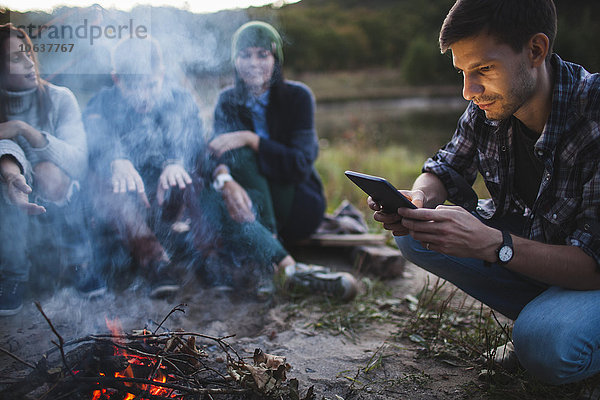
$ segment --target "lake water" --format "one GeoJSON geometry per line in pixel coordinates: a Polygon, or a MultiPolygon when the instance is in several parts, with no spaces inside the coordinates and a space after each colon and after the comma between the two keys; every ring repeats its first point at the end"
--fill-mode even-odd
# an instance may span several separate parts
{"type": "Polygon", "coordinates": [[[366,145],[383,146],[390,144],[400,144],[425,154],[430,154],[448,141],[454,132],[457,120],[466,108],[467,102],[459,95],[455,97],[423,97],[388,99],[363,100],[328,103],[317,103],[316,124],[319,137],[328,141],[333,145],[339,141],[356,140],[366,145]]]}

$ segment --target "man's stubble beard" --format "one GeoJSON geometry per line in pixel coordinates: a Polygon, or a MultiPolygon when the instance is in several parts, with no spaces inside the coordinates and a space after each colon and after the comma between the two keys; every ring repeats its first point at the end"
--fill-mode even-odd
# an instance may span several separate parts
{"type": "Polygon", "coordinates": [[[498,101],[502,103],[501,110],[493,114],[486,112],[486,118],[490,120],[504,120],[508,119],[518,111],[533,95],[535,91],[535,81],[527,72],[525,63],[521,63],[520,67],[513,81],[515,82],[506,96],[494,96],[488,99],[482,98],[486,100],[498,101]]]}

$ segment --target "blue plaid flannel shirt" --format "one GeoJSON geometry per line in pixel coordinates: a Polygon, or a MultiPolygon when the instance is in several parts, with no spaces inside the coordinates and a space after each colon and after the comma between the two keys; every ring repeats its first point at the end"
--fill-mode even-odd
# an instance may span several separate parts
{"type": "Polygon", "coordinates": [[[514,153],[512,149],[512,120],[496,121],[487,120],[484,113],[472,101],[460,118],[452,140],[424,163],[423,172],[432,172],[440,178],[448,191],[450,201],[471,210],[475,210],[484,218],[501,217],[515,212],[526,217],[526,222],[522,233],[523,237],[550,244],[579,246],[600,265],[600,74],[591,74],[579,65],[563,61],[555,53],[551,60],[555,75],[551,113],[542,134],[535,145],[534,152],[544,165],[544,172],[536,201],[530,210],[514,191],[514,153]],[[478,201],[471,187],[478,172],[482,175],[491,198],[478,201]]]}

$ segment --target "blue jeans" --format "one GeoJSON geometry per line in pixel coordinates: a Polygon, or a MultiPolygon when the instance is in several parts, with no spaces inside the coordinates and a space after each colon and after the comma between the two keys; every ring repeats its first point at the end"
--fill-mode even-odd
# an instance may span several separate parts
{"type": "Polygon", "coordinates": [[[530,373],[545,382],[552,384],[564,384],[582,380],[600,372],[600,355],[597,350],[600,346],[600,290],[590,291],[578,291],[548,286],[511,271],[498,264],[485,266],[483,260],[450,256],[424,249],[420,243],[409,236],[395,237],[397,245],[407,260],[444,279],[449,281],[473,297],[515,321],[513,329],[513,341],[519,361],[530,373]]]}
{"type": "Polygon", "coordinates": [[[62,267],[81,265],[91,262],[91,247],[84,212],[82,200],[78,193],[74,193],[69,203],[61,208],[51,203],[43,203],[38,200],[32,200],[46,207],[47,212],[40,215],[30,216],[10,205],[0,198],[0,219],[2,223],[2,230],[0,236],[0,281],[7,280],[13,280],[24,282],[31,280],[44,287],[53,285],[58,277],[62,277],[62,267]]]}
{"type": "Polygon", "coordinates": [[[29,231],[29,218],[25,213],[18,211],[13,205],[8,205],[0,195],[0,219],[2,222],[0,237],[0,281],[11,280],[23,282],[27,282],[29,278],[30,266],[30,262],[27,255],[27,243],[29,231]]]}

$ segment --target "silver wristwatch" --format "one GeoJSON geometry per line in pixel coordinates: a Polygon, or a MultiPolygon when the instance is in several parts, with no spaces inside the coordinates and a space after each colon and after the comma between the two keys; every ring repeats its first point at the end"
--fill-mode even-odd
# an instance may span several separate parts
{"type": "Polygon", "coordinates": [[[507,264],[513,258],[514,254],[513,244],[511,236],[509,231],[503,229],[502,233],[503,237],[503,241],[502,245],[498,248],[497,252],[498,258],[500,264],[507,264]]]}

